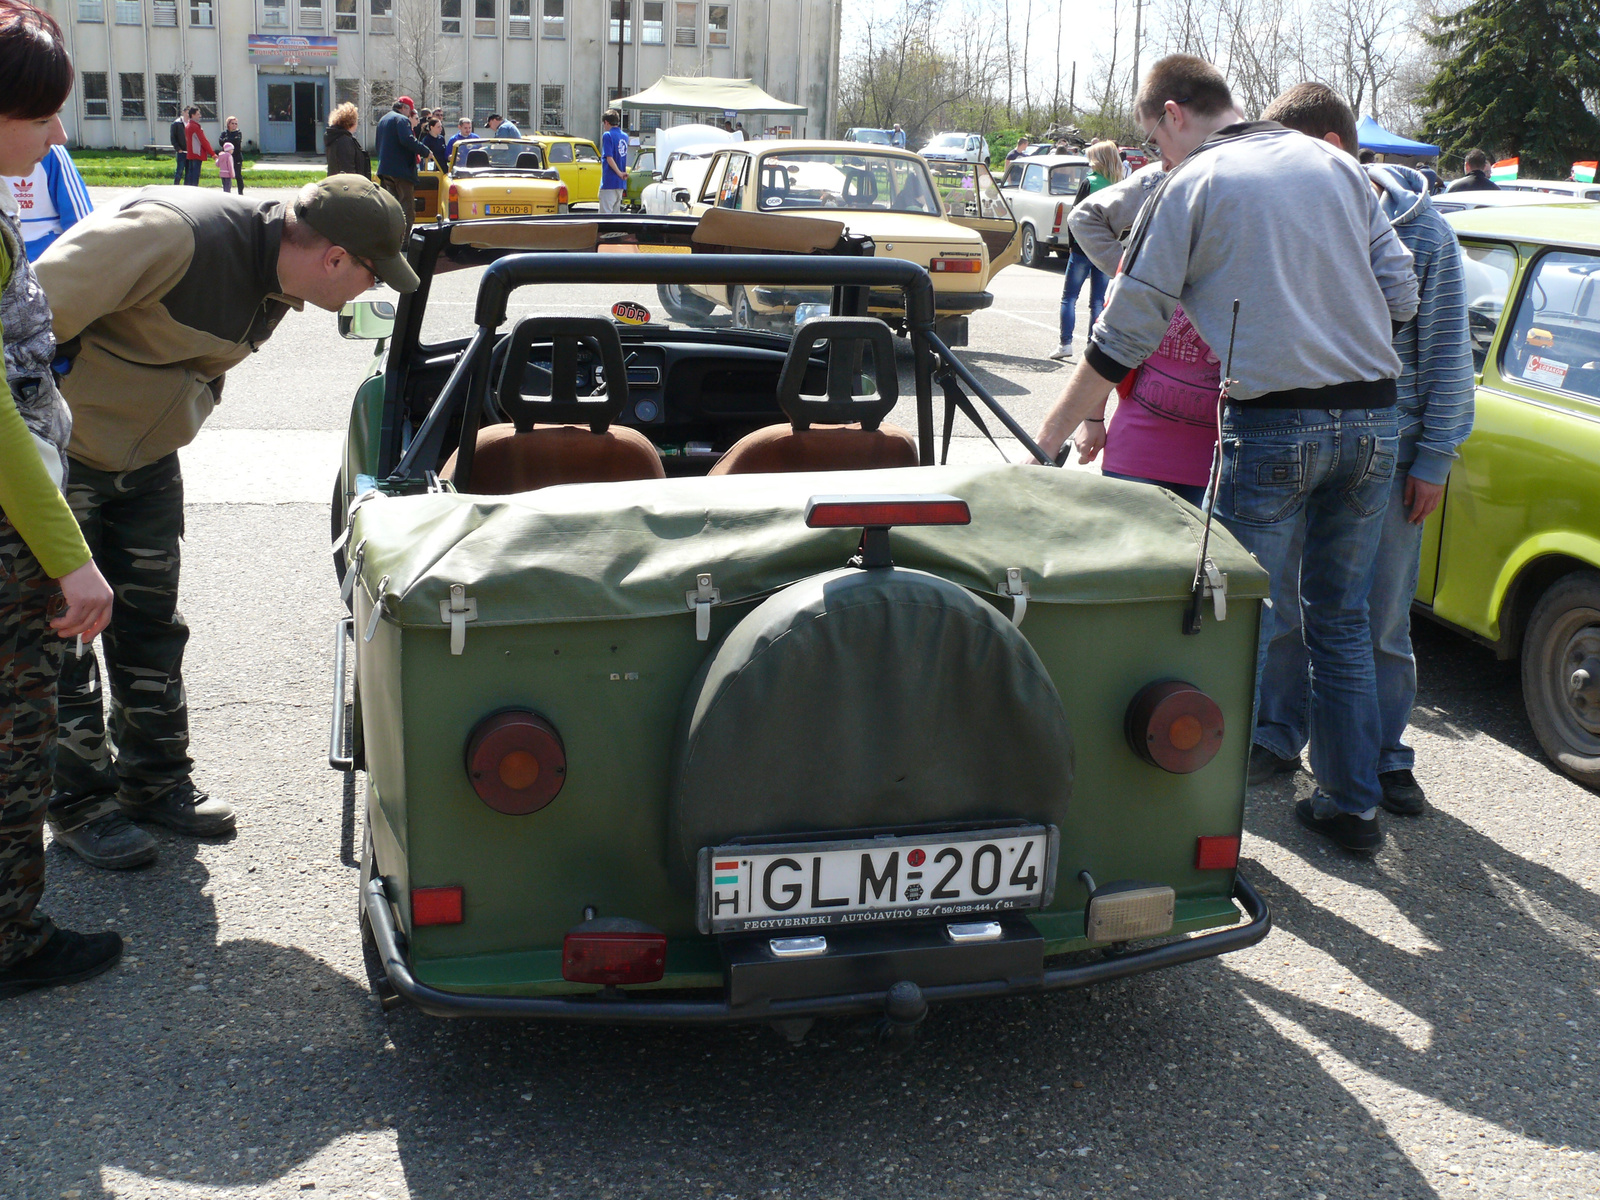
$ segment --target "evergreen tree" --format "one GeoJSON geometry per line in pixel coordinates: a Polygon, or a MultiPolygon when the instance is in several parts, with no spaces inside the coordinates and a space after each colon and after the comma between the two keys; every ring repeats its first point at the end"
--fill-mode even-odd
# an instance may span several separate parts
{"type": "Polygon", "coordinates": [[[1436,50],[1448,56],[1423,94],[1429,110],[1425,123],[1427,139],[1440,145],[1444,155],[1459,160],[1471,147],[1483,147],[1492,159],[1517,156],[1525,177],[1566,178],[1572,162],[1600,156],[1600,121],[1584,102],[1600,90],[1600,0],[1475,0],[1449,15],[1434,18],[1434,29],[1426,38],[1436,50]]]}

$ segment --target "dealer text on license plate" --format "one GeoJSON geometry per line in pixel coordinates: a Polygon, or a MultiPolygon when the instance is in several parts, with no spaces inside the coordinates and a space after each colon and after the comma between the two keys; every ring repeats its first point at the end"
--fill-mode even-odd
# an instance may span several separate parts
{"type": "Polygon", "coordinates": [[[489,205],[485,204],[485,215],[501,216],[510,215],[532,215],[534,207],[530,204],[499,204],[489,205]]]}
{"type": "Polygon", "coordinates": [[[1024,826],[980,831],[787,844],[727,845],[699,851],[699,928],[705,933],[821,926],[933,917],[1043,907],[1053,894],[1058,836],[1054,826],[1024,826]]]}

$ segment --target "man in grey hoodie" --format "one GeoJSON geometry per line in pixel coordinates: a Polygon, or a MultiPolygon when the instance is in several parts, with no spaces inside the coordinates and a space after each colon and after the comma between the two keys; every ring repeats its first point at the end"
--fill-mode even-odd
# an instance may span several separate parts
{"type": "MultiPolygon", "coordinates": [[[[1384,809],[1412,817],[1425,811],[1425,796],[1413,773],[1415,752],[1403,739],[1416,693],[1416,669],[1410,638],[1410,605],[1417,587],[1424,522],[1442,499],[1451,464],[1473,425],[1475,389],[1462,265],[1455,233],[1429,200],[1430,184],[1420,172],[1400,165],[1373,164],[1364,168],[1398,236],[1412,253],[1420,297],[1417,318],[1398,331],[1393,342],[1402,367],[1398,381],[1399,451],[1369,598],[1369,615],[1382,738],[1378,767],[1384,809]]],[[[1299,752],[1307,737],[1308,658],[1300,626],[1297,588],[1274,600],[1282,610],[1261,682],[1251,759],[1252,783],[1300,766],[1299,752]]],[[[1341,96],[1323,84],[1306,82],[1289,89],[1270,105],[1263,116],[1353,154],[1357,145],[1356,118],[1341,96]]]]}
{"type": "MultiPolygon", "coordinates": [[[[1039,430],[1040,448],[1055,456],[1082,419],[1106,401],[1111,389],[1158,348],[1179,303],[1204,340],[1226,359],[1232,341],[1232,380],[1223,418],[1223,465],[1214,503],[1216,514],[1272,575],[1274,596],[1282,589],[1293,543],[1303,538],[1306,641],[1314,664],[1310,717],[1315,793],[1295,806],[1301,823],[1350,851],[1373,852],[1383,845],[1377,763],[1381,738],[1366,603],[1398,448],[1395,380],[1401,369],[1390,338],[1417,310],[1417,284],[1410,260],[1357,164],[1330,147],[1269,122],[1247,122],[1218,70],[1192,55],[1171,55],[1156,63],[1141,85],[1135,113],[1170,172],[1141,211],[1083,361],[1039,430]],[[1234,300],[1239,301],[1236,339],[1232,338],[1234,300]]],[[[1258,671],[1278,616],[1265,613],[1258,671]]]]}

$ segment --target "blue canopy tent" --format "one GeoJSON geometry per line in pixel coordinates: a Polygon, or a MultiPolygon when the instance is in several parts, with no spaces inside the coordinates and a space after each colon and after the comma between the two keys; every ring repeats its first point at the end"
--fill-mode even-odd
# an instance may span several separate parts
{"type": "Polygon", "coordinates": [[[1437,157],[1441,151],[1438,146],[1411,140],[1394,134],[1385,129],[1370,116],[1363,116],[1357,124],[1359,147],[1381,154],[1421,157],[1437,157]]]}

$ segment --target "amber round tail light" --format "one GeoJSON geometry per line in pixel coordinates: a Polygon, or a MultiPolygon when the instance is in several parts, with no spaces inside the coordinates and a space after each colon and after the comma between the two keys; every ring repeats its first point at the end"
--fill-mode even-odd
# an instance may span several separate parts
{"type": "Polygon", "coordinates": [[[553,801],[565,782],[566,762],[562,740],[554,726],[532,712],[515,710],[493,714],[477,724],[467,743],[466,768],[474,790],[490,808],[507,815],[524,815],[540,810],[553,801]]]}
{"type": "Polygon", "coordinates": [[[1147,763],[1173,773],[1190,773],[1208,764],[1221,747],[1224,734],[1223,714],[1216,702],[1192,684],[1174,679],[1149,684],[1137,694],[1129,705],[1125,722],[1126,736],[1133,752],[1147,763]]]}

